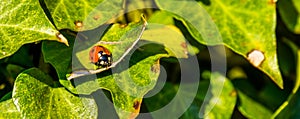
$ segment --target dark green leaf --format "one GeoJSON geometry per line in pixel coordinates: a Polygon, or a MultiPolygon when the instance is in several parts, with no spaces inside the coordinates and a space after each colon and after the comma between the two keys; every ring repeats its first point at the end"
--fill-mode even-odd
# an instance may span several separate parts
{"type": "Polygon", "coordinates": [[[275,117],[282,119],[287,118],[298,118],[300,117],[300,113],[299,115],[298,111],[300,108],[300,93],[299,89],[300,83],[300,50],[298,50],[297,57],[298,55],[297,62],[297,76],[294,87],[291,94],[290,94],[288,98],[276,111],[272,116],[275,117]]]}
{"type": "Polygon", "coordinates": [[[6,94],[0,99],[0,102],[8,100],[12,98],[12,92],[10,92],[6,94]]]}
{"type": "Polygon", "coordinates": [[[68,48],[67,46],[57,42],[48,41],[44,41],[42,44],[42,52],[46,63],[50,63],[55,69],[58,75],[59,80],[62,85],[63,85],[72,92],[76,92],[76,91],[70,82],[66,80],[66,74],[71,72],[71,68],[72,52],[75,38],[70,36],[71,35],[66,35],[69,40],[70,45],[68,48]]]}
{"type": "Polygon", "coordinates": [[[300,34],[300,2],[299,0],[279,0],[278,3],[278,9],[280,14],[283,21],[286,25],[289,30],[297,34],[300,34]]]}
{"type": "Polygon", "coordinates": [[[238,91],[238,96],[240,100],[240,102],[238,106],[239,111],[246,117],[249,118],[260,118],[264,119],[271,118],[272,114],[272,112],[261,104],[257,102],[241,92],[242,91],[238,91]]]}
{"type": "Polygon", "coordinates": [[[290,118],[295,119],[300,118],[299,110],[300,108],[300,92],[299,89],[296,93],[290,94],[292,95],[291,98],[286,101],[277,109],[279,109],[278,116],[276,112],[275,114],[277,115],[272,115],[279,119],[283,119],[290,118]]]}

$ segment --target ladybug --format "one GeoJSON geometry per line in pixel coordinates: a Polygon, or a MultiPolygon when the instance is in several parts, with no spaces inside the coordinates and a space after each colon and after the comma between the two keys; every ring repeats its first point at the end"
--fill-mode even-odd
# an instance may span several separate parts
{"type": "Polygon", "coordinates": [[[90,50],[89,54],[89,58],[91,62],[92,63],[99,67],[107,67],[111,65],[112,63],[112,55],[110,51],[106,48],[102,46],[98,45],[99,46],[95,46],[90,50]]]}

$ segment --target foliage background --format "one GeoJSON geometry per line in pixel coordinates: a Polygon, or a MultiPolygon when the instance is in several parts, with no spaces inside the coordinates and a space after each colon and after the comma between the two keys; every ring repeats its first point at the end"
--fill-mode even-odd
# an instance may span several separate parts
{"type": "MultiPolygon", "coordinates": [[[[218,53],[220,46],[218,42],[205,42],[190,24],[180,17],[157,9],[142,9],[133,11],[114,19],[110,19],[115,11],[121,14],[127,10],[148,6],[155,6],[161,9],[177,9],[181,6],[167,4],[171,1],[125,1],[127,2],[113,0],[110,4],[105,4],[102,10],[117,10],[106,13],[99,11],[93,11],[95,19],[99,19],[96,26],[86,26],[82,30],[73,24],[78,20],[82,20],[94,9],[102,0],[93,1],[83,0],[79,1],[65,0],[52,1],[48,0],[32,1],[28,0],[22,1],[4,1],[0,8],[0,20],[1,26],[0,49],[0,118],[20,118],[20,116],[30,117],[75,118],[79,115],[85,115],[81,118],[92,118],[109,116],[127,118],[138,112],[150,112],[162,108],[176,95],[180,81],[180,66],[178,61],[168,49],[173,49],[183,59],[187,57],[182,51],[188,50],[180,46],[184,38],[191,44],[186,47],[194,50],[199,62],[201,80],[199,84],[198,92],[193,102],[180,118],[198,118],[199,110],[202,104],[209,85],[213,87],[208,93],[215,94],[214,87],[218,87],[218,78],[226,77],[225,84],[219,102],[208,115],[209,118],[300,118],[298,111],[300,107],[298,88],[300,84],[299,45],[300,35],[300,2],[296,0],[279,0],[275,2],[270,0],[256,1],[231,0],[227,1],[215,0],[202,0],[196,1],[207,10],[218,27],[223,38],[226,47],[227,75],[223,76],[216,72],[210,72],[211,64],[208,48],[212,48],[218,53]],[[140,13],[146,14],[147,22],[165,24],[171,26],[167,28],[148,28],[145,32],[141,42],[157,42],[161,45],[149,45],[142,47],[142,51],[137,50],[133,55],[142,57],[128,59],[131,63],[131,67],[127,70],[132,72],[148,70],[151,66],[145,64],[157,64],[157,60],[164,67],[167,74],[167,81],[160,92],[152,97],[143,98],[134,98],[123,94],[116,88],[114,82],[110,81],[111,71],[102,72],[98,75],[100,78],[86,82],[76,87],[65,78],[71,73],[70,64],[73,47],[75,36],[78,31],[83,34],[92,29],[97,32],[104,32],[103,41],[112,41],[119,38],[124,34],[128,37],[123,39],[128,45],[106,45],[111,50],[116,49],[122,49],[116,57],[120,56],[136,38],[139,31],[131,30],[137,28],[136,22],[140,21],[140,13]],[[128,114],[118,110],[112,113],[108,113],[96,107],[96,103],[91,97],[108,95],[114,104],[106,106],[111,109],[126,103],[124,109],[133,113],[128,114]],[[257,48],[263,51],[267,58],[260,67],[253,66],[247,59],[247,53],[257,48]],[[167,33],[176,36],[177,40],[164,40],[169,37],[161,35],[167,33]],[[86,106],[78,97],[82,94],[86,97],[83,99],[91,105],[86,106]],[[140,109],[135,110],[132,106],[136,101],[141,103],[140,109]],[[67,42],[56,36],[59,32],[67,38],[67,42]],[[77,93],[76,88],[85,89],[87,85],[88,89],[77,93]],[[157,32],[163,32],[155,37],[149,37],[157,32]],[[100,94],[99,89],[105,89],[105,94],[100,94]],[[102,17],[98,18],[97,13],[101,13],[102,17]],[[107,26],[109,30],[103,31],[107,26]],[[119,27],[124,24],[125,28],[119,27]],[[12,101],[18,100],[17,104],[12,101]],[[106,23],[115,23],[109,25],[106,23]],[[153,48],[157,50],[148,50],[153,48]],[[139,69],[136,67],[144,67],[139,69]],[[119,97],[127,97],[123,99],[119,97]]],[[[154,80],[161,79],[155,71],[150,79],[139,80],[143,77],[148,76],[148,72],[138,74],[135,78],[138,83],[145,85],[154,80]]],[[[143,89],[133,89],[137,95],[144,96],[154,85],[143,89]]],[[[81,49],[87,49],[92,44],[84,44],[81,49]]],[[[189,13],[198,14],[191,7],[189,13]]],[[[132,88],[131,84],[125,82],[124,85],[132,88]]],[[[123,77],[121,73],[116,75],[123,77]]],[[[91,43],[96,43],[97,39],[91,43]]]]}

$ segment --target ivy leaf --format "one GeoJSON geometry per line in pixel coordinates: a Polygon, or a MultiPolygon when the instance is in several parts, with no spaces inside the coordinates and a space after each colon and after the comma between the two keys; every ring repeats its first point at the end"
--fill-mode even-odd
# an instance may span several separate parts
{"type": "Polygon", "coordinates": [[[278,6],[279,14],[280,14],[283,21],[286,25],[289,30],[297,34],[300,34],[300,16],[299,18],[300,12],[300,1],[298,0],[279,0],[278,2],[278,6]]]}
{"type": "Polygon", "coordinates": [[[47,39],[52,40],[57,40],[56,35],[57,31],[55,28],[47,18],[43,10],[40,5],[39,1],[25,0],[17,0],[13,1],[7,0],[1,1],[0,10],[1,13],[0,18],[0,25],[1,23],[0,32],[0,59],[11,55],[17,51],[21,46],[27,43],[37,42],[38,41],[47,39]]]}
{"type": "Polygon", "coordinates": [[[279,119],[294,118],[295,118],[295,119],[300,117],[300,113],[299,115],[298,111],[300,108],[300,100],[299,102],[300,96],[300,91],[298,90],[297,92],[290,94],[289,98],[280,106],[276,112],[277,113],[274,113],[273,117],[275,117],[279,119]]]}
{"type": "Polygon", "coordinates": [[[153,50],[159,51],[159,52],[164,50],[156,50],[157,47],[164,48],[161,46],[154,45],[150,44],[140,48],[145,49],[142,51],[137,51],[132,54],[132,58],[124,61],[119,66],[112,69],[112,75],[100,76],[97,80],[97,82],[101,88],[111,91],[113,103],[120,118],[129,118],[135,117],[138,115],[142,100],[143,96],[150,90],[155,86],[158,77],[160,72],[160,65],[158,60],[162,57],[168,56],[164,54],[157,53],[157,55],[152,54],[153,50]],[[126,64],[129,63],[129,65],[126,64]]]}
{"type": "Polygon", "coordinates": [[[122,6],[123,2],[119,0],[44,0],[45,3],[50,13],[54,23],[57,27],[59,29],[81,30],[89,30],[97,27],[108,21],[108,20],[115,19],[122,8],[122,6]],[[76,22],[82,23],[83,26],[78,26],[77,27],[76,22]]]}
{"type": "Polygon", "coordinates": [[[237,97],[237,93],[234,88],[230,81],[223,76],[217,73],[212,73],[211,75],[210,86],[209,91],[210,91],[212,95],[207,95],[205,96],[210,96],[209,100],[206,101],[206,99],[204,101],[204,106],[205,110],[204,111],[204,115],[200,115],[200,116],[204,116],[206,118],[231,118],[236,102],[237,97]],[[218,89],[221,88],[222,88],[222,90],[218,89]],[[208,103],[206,105],[205,101],[206,102],[208,103]]]}
{"type": "Polygon", "coordinates": [[[13,101],[17,108],[21,113],[21,117],[26,118],[78,118],[78,114],[81,115],[79,118],[97,118],[97,105],[93,99],[86,97],[79,97],[75,96],[63,88],[59,88],[55,87],[56,83],[52,81],[51,77],[50,77],[38,69],[36,68],[31,68],[21,73],[17,78],[14,85],[13,94],[13,101]]]}
{"type": "MultiPolygon", "coordinates": [[[[107,90],[111,92],[113,103],[118,114],[120,118],[132,118],[138,115],[143,96],[150,90],[155,86],[159,73],[159,64],[158,60],[163,57],[178,56],[182,58],[186,58],[186,47],[179,46],[185,41],[183,36],[174,30],[173,31],[167,27],[151,27],[150,23],[149,29],[144,32],[150,37],[143,37],[143,40],[139,42],[136,46],[137,48],[133,48],[129,54],[115,67],[111,68],[111,72],[102,72],[96,76],[98,76],[97,83],[99,84],[99,88],[107,90]],[[162,33],[170,33],[166,35],[173,35],[175,39],[164,39],[164,41],[159,41],[166,36],[159,39],[155,39],[159,37],[151,37],[151,35],[157,35],[157,33],[167,29],[167,31],[162,33]],[[175,36],[180,36],[177,39],[175,36]]],[[[124,53],[132,43],[136,40],[139,33],[141,33],[141,27],[138,26],[141,24],[129,24],[125,28],[121,28],[117,25],[113,25],[106,33],[101,39],[100,45],[103,45],[111,51],[113,55],[113,59],[118,60],[124,53]]],[[[91,93],[85,90],[95,91],[97,88],[91,89],[95,86],[89,86],[86,84],[92,84],[93,78],[97,78],[93,75],[85,77],[79,78],[74,80],[78,92],[85,93],[91,93]],[[79,80],[86,80],[82,81],[79,80]]],[[[84,68],[93,68],[90,66],[89,60],[86,56],[91,48],[88,48],[77,53],[76,56],[84,68]]],[[[81,45],[78,47],[82,47],[82,43],[81,45]]],[[[75,48],[78,49],[83,49],[81,48],[75,48]]]]}
{"type": "Polygon", "coordinates": [[[19,112],[14,104],[12,99],[11,99],[4,101],[0,103],[0,118],[12,118],[10,119],[15,118],[21,118],[21,113],[19,112]]]}
{"type": "Polygon", "coordinates": [[[92,31],[82,32],[78,34],[81,35],[88,38],[89,39],[84,40],[80,39],[76,39],[73,50],[74,55],[73,60],[78,59],[78,60],[80,64],[77,64],[73,63],[73,68],[74,70],[81,69],[88,69],[90,70],[95,69],[95,65],[91,63],[89,55],[90,49],[95,46],[99,45],[103,46],[109,50],[112,53],[113,57],[113,62],[120,60],[125,52],[128,50],[134,50],[129,48],[137,39],[138,41],[139,36],[142,32],[143,27],[144,27],[142,22],[138,22],[140,23],[131,23],[125,26],[124,26],[120,24],[115,24],[110,27],[105,33],[103,36],[97,35],[90,33],[92,31]]]}
{"type": "Polygon", "coordinates": [[[198,4],[194,1],[174,1],[170,0],[166,1],[156,0],[159,7],[163,10],[169,11],[175,14],[174,17],[181,20],[193,37],[199,42],[208,45],[212,45],[223,44],[246,58],[256,67],[264,72],[281,88],[283,88],[283,81],[279,70],[276,52],[275,25],[275,4],[268,1],[270,0],[256,1],[238,1],[232,0],[226,1],[212,0],[208,2],[198,2],[198,4]],[[249,57],[248,54],[255,50],[259,51],[259,55],[256,55],[249,57]],[[257,61],[257,56],[264,57],[257,61]],[[217,32],[219,28],[220,34],[217,32]],[[221,39],[220,33],[223,37],[221,39]],[[188,10],[184,8],[190,8],[188,10]]]}
{"type": "Polygon", "coordinates": [[[267,108],[262,105],[249,97],[246,95],[242,93],[244,92],[238,91],[238,96],[240,100],[240,102],[238,106],[239,111],[245,116],[248,118],[258,118],[259,115],[259,118],[270,118],[272,116],[272,112],[267,108]]]}
{"type": "MultiPolygon", "coordinates": [[[[155,39],[155,37],[146,37],[142,40],[135,46],[139,48],[133,48],[130,52],[117,66],[112,68],[111,71],[102,72],[96,75],[98,76],[96,81],[101,89],[105,89],[111,92],[113,103],[118,114],[120,118],[130,118],[135,117],[138,115],[142,99],[145,94],[154,87],[155,84],[160,71],[159,68],[159,58],[165,57],[176,56],[173,54],[179,54],[179,57],[188,57],[185,53],[186,48],[178,48],[182,42],[184,42],[183,36],[177,32],[173,30],[174,31],[169,33],[181,37],[174,39],[165,39],[165,42],[160,41],[159,43],[152,41],[159,41],[159,39],[155,39]],[[167,50],[166,46],[171,44],[176,44],[176,46],[170,47],[175,49],[174,51],[167,50]]],[[[105,34],[101,39],[99,44],[104,46],[112,52],[114,60],[119,60],[124,53],[133,42],[137,40],[138,36],[141,32],[141,24],[130,24],[122,29],[118,24],[114,24],[105,34]]],[[[91,86],[86,84],[93,84],[93,80],[97,77],[94,75],[87,76],[73,79],[76,86],[77,92],[87,94],[98,89],[97,87],[91,86]]],[[[87,55],[92,46],[96,44],[91,44],[88,48],[84,49],[82,44],[89,44],[87,43],[82,43],[74,50],[78,49],[77,50],[76,56],[80,63],[83,68],[91,69],[93,65],[90,64],[87,55]]],[[[150,28],[144,33],[154,34],[160,31],[168,29],[167,27],[159,27],[158,30],[152,27],[148,27],[150,28]]]]}
{"type": "Polygon", "coordinates": [[[42,42],[42,51],[44,58],[45,62],[50,63],[55,69],[57,73],[60,83],[73,93],[77,91],[75,89],[72,85],[71,82],[67,81],[66,78],[66,74],[70,72],[71,72],[72,51],[73,50],[74,40],[75,39],[74,36],[68,35],[67,32],[63,31],[60,31],[65,35],[68,40],[68,41],[70,44],[70,46],[68,48],[67,46],[57,42],[47,41],[42,42]]]}
{"type": "Polygon", "coordinates": [[[188,58],[188,46],[183,35],[182,35],[176,27],[172,26],[167,26],[155,24],[149,24],[148,28],[144,33],[142,37],[142,39],[147,41],[151,41],[155,43],[164,45],[166,51],[168,51],[169,55],[178,58],[188,58]]]}
{"type": "Polygon", "coordinates": [[[299,102],[300,96],[299,97],[300,93],[299,89],[300,85],[300,50],[298,50],[297,55],[297,76],[294,87],[291,93],[287,99],[287,100],[282,103],[282,104],[275,112],[272,116],[274,119],[275,117],[280,119],[287,118],[299,118],[300,116],[297,110],[299,110],[300,106],[300,100],[299,102]]]}
{"type": "MultiPolygon", "coordinates": [[[[178,90],[180,86],[186,85],[188,87],[193,85],[195,84],[179,84],[181,85],[175,84],[175,85],[171,83],[167,82],[163,85],[163,87],[158,93],[151,97],[147,98],[144,99],[144,102],[149,112],[154,112],[162,108],[167,105],[172,101],[173,101],[175,97],[180,91],[178,90]],[[152,103],[155,102],[157,103],[152,103]]],[[[199,111],[202,103],[207,92],[208,86],[209,86],[209,82],[208,80],[204,80],[199,82],[199,84],[197,94],[193,102],[190,106],[180,118],[186,119],[195,118],[199,118],[199,111]]],[[[167,110],[170,112],[174,113],[178,112],[178,110],[184,111],[185,107],[187,102],[186,101],[187,96],[191,96],[194,95],[193,92],[189,91],[182,91],[184,92],[184,96],[183,96],[178,99],[178,103],[179,105],[172,106],[171,110],[167,110]]],[[[165,115],[169,118],[175,118],[175,116],[175,115],[165,115]]],[[[162,115],[155,115],[157,114],[151,116],[158,117],[162,115]]],[[[180,116],[181,115],[177,115],[176,116],[180,116]]],[[[158,89],[153,89],[156,90],[158,89]]]]}
{"type": "Polygon", "coordinates": [[[81,69],[87,69],[84,71],[95,69],[94,65],[90,63],[89,56],[89,51],[93,46],[98,45],[103,45],[111,51],[113,55],[113,61],[118,60],[125,51],[131,44],[132,42],[136,40],[141,31],[141,23],[134,23],[123,26],[119,24],[109,25],[103,25],[93,30],[87,31],[83,31],[78,33],[76,38],[74,36],[70,35],[68,31],[62,33],[68,38],[70,43],[70,47],[66,47],[55,42],[43,42],[42,49],[44,56],[45,61],[53,65],[56,70],[57,71],[60,83],[70,90],[72,92],[78,94],[90,94],[100,87],[92,80],[87,81],[83,79],[89,79],[89,77],[85,77],[82,79],[76,79],[77,80],[85,81],[85,83],[77,83],[76,88],[72,85],[71,81],[65,80],[68,78],[65,76],[73,71],[83,70],[81,69]],[[87,39],[81,39],[85,37],[87,39]],[[121,42],[122,46],[119,46],[121,42]]]}
{"type": "MultiPolygon", "coordinates": [[[[94,75],[89,75],[73,79],[75,87],[72,87],[71,82],[66,80],[64,74],[66,74],[68,67],[67,62],[71,59],[60,56],[69,56],[74,53],[72,60],[73,66],[72,64],[73,71],[83,69],[87,69],[91,70],[94,69],[94,65],[90,63],[88,54],[91,48],[96,45],[102,45],[111,51],[113,55],[113,61],[119,60],[132,44],[132,43],[136,41],[141,33],[143,25],[140,23],[131,23],[127,25],[114,24],[110,26],[102,27],[88,31],[78,32],[74,46],[72,48],[64,50],[64,46],[52,45],[47,42],[43,42],[43,52],[46,61],[51,63],[55,68],[59,75],[61,83],[74,93],[79,94],[90,94],[99,89],[105,89],[111,92],[114,105],[120,118],[134,117],[138,115],[142,98],[148,91],[152,89],[156,82],[159,72],[159,59],[162,57],[168,57],[174,54],[180,54],[180,57],[187,57],[185,53],[186,47],[178,48],[174,51],[170,52],[164,47],[166,42],[174,43],[178,46],[181,45],[184,40],[182,36],[178,39],[167,40],[158,44],[156,43],[154,38],[148,38],[141,41],[132,49],[129,49],[130,53],[115,67],[111,69],[111,73],[107,71],[97,74],[98,78],[94,75]],[[102,37],[101,33],[105,33],[102,37]],[[131,75],[128,78],[128,73],[131,75]]],[[[174,35],[179,36],[181,35],[173,31],[174,35]]],[[[153,32],[150,27],[149,34],[153,32]]]]}

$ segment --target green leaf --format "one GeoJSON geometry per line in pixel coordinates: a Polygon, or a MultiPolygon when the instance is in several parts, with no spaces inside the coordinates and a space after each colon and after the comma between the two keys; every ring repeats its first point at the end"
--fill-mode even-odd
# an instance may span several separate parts
{"type": "Polygon", "coordinates": [[[158,53],[162,50],[163,46],[158,46],[153,44],[149,44],[139,48],[143,49],[143,51],[136,51],[131,55],[132,59],[125,60],[116,67],[112,69],[112,75],[106,75],[103,73],[104,76],[101,75],[97,80],[98,84],[102,88],[110,91],[112,95],[112,99],[117,112],[120,118],[124,118],[135,117],[139,112],[140,106],[144,95],[155,86],[157,78],[158,78],[160,70],[159,59],[167,55],[158,53]],[[157,53],[150,53],[154,50],[159,52],[157,53]],[[156,50],[156,48],[160,48],[160,50],[156,50]],[[137,104],[137,106],[133,106],[137,104]],[[129,67],[128,64],[126,64],[129,63],[129,67]]]}
{"type": "Polygon", "coordinates": [[[257,50],[263,53],[264,59],[261,63],[261,65],[255,65],[256,67],[264,72],[271,77],[272,80],[281,88],[283,88],[283,83],[281,75],[278,66],[277,56],[276,50],[275,27],[275,4],[269,2],[269,0],[257,1],[242,1],[230,0],[224,1],[216,0],[212,0],[207,3],[198,2],[198,4],[194,1],[177,1],[167,0],[169,1],[155,0],[160,8],[177,15],[173,16],[180,20],[181,20],[193,37],[199,42],[208,45],[212,45],[223,44],[231,49],[237,53],[247,58],[247,55],[254,50],[257,50]],[[220,33],[223,37],[221,39],[220,33]]]}
{"type": "MultiPolygon", "coordinates": [[[[206,118],[227,118],[227,119],[231,118],[236,102],[237,97],[236,92],[233,86],[230,81],[220,74],[218,73],[212,73],[211,75],[210,86],[209,91],[211,92],[211,96],[212,97],[206,98],[210,100],[206,101],[207,103],[208,104],[203,107],[205,108],[204,115],[200,115],[203,116],[206,118]],[[221,90],[219,89],[222,88],[221,90]]],[[[210,96],[208,93],[206,96],[210,96]]]]}
{"type": "Polygon", "coordinates": [[[300,2],[299,0],[279,0],[278,3],[278,8],[279,14],[280,14],[283,21],[286,25],[289,30],[297,34],[300,34],[300,2]]]}
{"type": "MultiPolygon", "coordinates": [[[[179,85],[175,85],[168,82],[166,82],[163,86],[163,88],[155,95],[149,98],[144,99],[144,102],[146,106],[149,111],[149,112],[153,112],[164,107],[166,105],[173,99],[171,98],[174,98],[178,90],[179,85]],[[153,103],[154,102],[156,103],[153,103]]],[[[173,110],[168,110],[171,112],[175,112],[176,108],[181,109],[179,106],[181,106],[180,104],[178,107],[172,109],[175,109],[173,110]]]]}
{"type": "Polygon", "coordinates": [[[299,110],[300,108],[300,92],[299,90],[295,93],[291,94],[291,95],[288,99],[288,100],[283,103],[278,109],[279,110],[275,112],[277,113],[274,113],[273,117],[275,117],[279,119],[283,119],[290,118],[295,119],[300,118],[299,110]]]}
{"type": "Polygon", "coordinates": [[[157,11],[153,13],[148,20],[148,23],[151,24],[157,24],[170,25],[174,25],[174,18],[173,18],[171,13],[162,11],[157,11]]]}
{"type": "Polygon", "coordinates": [[[12,92],[9,92],[6,94],[2,97],[1,96],[0,102],[8,100],[12,98],[12,92]]]}
{"type": "Polygon", "coordinates": [[[19,112],[14,104],[13,100],[11,99],[0,103],[0,118],[6,119],[10,118],[8,119],[14,119],[21,118],[21,113],[19,112]]]}
{"type": "Polygon", "coordinates": [[[76,69],[95,69],[95,65],[91,63],[90,64],[89,53],[91,48],[97,45],[100,45],[105,47],[112,53],[113,61],[114,62],[118,61],[128,49],[132,44],[134,42],[138,39],[139,35],[143,32],[142,31],[143,24],[142,21],[138,23],[131,23],[126,26],[124,26],[120,24],[115,24],[111,26],[108,30],[103,36],[104,37],[96,37],[99,35],[92,34],[88,32],[90,31],[79,33],[79,34],[84,36],[93,38],[94,39],[89,39],[85,41],[83,41],[80,39],[76,39],[76,41],[74,45],[73,52],[75,56],[73,59],[76,58],[80,63],[81,64],[76,64],[72,66],[76,69]]]}
{"type": "Polygon", "coordinates": [[[238,95],[240,102],[238,106],[239,111],[246,117],[249,118],[259,118],[264,119],[271,118],[272,114],[272,112],[268,109],[259,103],[247,96],[248,95],[243,94],[243,92],[239,91],[238,90],[238,95]]]}
{"type": "Polygon", "coordinates": [[[41,71],[35,68],[32,68],[25,71],[18,76],[15,82],[13,92],[13,99],[14,103],[19,111],[20,111],[23,118],[93,118],[97,118],[97,106],[94,100],[90,98],[86,97],[79,97],[75,96],[63,88],[56,88],[54,83],[50,77],[41,71]],[[80,117],[77,115],[81,115],[80,117]]]}
{"type": "Polygon", "coordinates": [[[184,37],[181,33],[176,27],[172,26],[155,24],[149,24],[148,28],[143,34],[142,39],[147,41],[151,41],[155,43],[164,45],[166,51],[168,51],[169,55],[178,58],[187,58],[188,56],[188,49],[187,44],[184,37]]]}
{"type": "Polygon", "coordinates": [[[66,38],[67,38],[70,45],[69,47],[58,42],[48,41],[43,41],[42,44],[42,52],[46,63],[50,63],[55,69],[58,75],[58,76],[60,83],[72,92],[76,92],[75,88],[72,86],[71,82],[67,81],[66,78],[66,74],[71,72],[71,70],[72,52],[74,43],[74,39],[75,39],[73,36],[66,34],[66,38]]]}
{"type": "Polygon", "coordinates": [[[159,52],[163,51],[163,47],[152,44],[148,44],[141,47],[142,51],[136,51],[132,54],[127,57],[125,57],[123,61],[116,67],[112,69],[113,74],[106,72],[102,72],[97,76],[100,77],[96,80],[98,87],[94,87],[94,79],[97,78],[93,75],[90,75],[74,79],[73,79],[76,86],[77,92],[80,93],[88,94],[100,88],[105,89],[111,92],[114,105],[118,114],[120,118],[125,118],[134,117],[138,114],[142,100],[142,98],[147,92],[153,88],[156,82],[157,78],[159,74],[159,64],[158,60],[166,54],[162,54],[154,55],[158,53],[152,51],[159,51],[159,52]],[[127,64],[129,61],[129,67],[127,64]]]}
{"type": "Polygon", "coordinates": [[[56,33],[58,32],[55,28],[47,18],[43,10],[40,5],[39,1],[25,0],[17,0],[13,1],[7,0],[1,1],[0,9],[1,13],[0,18],[0,55],[0,59],[11,55],[17,51],[21,46],[27,43],[37,42],[38,41],[47,39],[50,40],[56,40],[56,33]]]}
{"type": "MultiPolygon", "coordinates": [[[[179,85],[177,84],[172,84],[168,82],[167,81],[164,85],[164,87],[155,95],[149,98],[144,99],[144,104],[145,102],[147,109],[150,111],[148,112],[153,112],[164,107],[165,106],[170,103],[175,96],[178,92],[179,85]]],[[[207,91],[209,85],[209,81],[207,80],[202,80],[204,81],[200,81],[199,84],[197,94],[193,102],[187,110],[182,114],[180,118],[185,119],[194,119],[199,118],[199,111],[202,104],[207,91]]],[[[167,110],[170,112],[178,112],[178,109],[184,109],[186,101],[185,102],[186,97],[184,96],[179,98],[176,108],[170,108],[175,110],[167,110]]],[[[188,91],[184,91],[184,95],[189,96],[194,95],[193,93],[188,91]]],[[[173,115],[171,116],[170,114],[170,117],[174,117],[173,115]]],[[[186,84],[181,85],[182,86],[186,84]]],[[[157,82],[160,83],[162,82],[157,82]]]]}
{"type": "MultiPolygon", "coordinates": [[[[73,47],[69,49],[63,45],[59,46],[53,42],[43,42],[43,51],[45,60],[53,65],[57,71],[61,80],[59,81],[74,93],[81,94],[89,94],[101,88],[108,90],[112,93],[113,101],[120,118],[124,118],[137,116],[143,96],[150,90],[152,89],[156,82],[159,72],[159,64],[158,60],[162,57],[168,57],[167,53],[162,45],[147,41],[140,41],[137,45],[138,49],[134,48],[132,50],[116,67],[111,69],[112,74],[108,71],[97,74],[99,78],[97,79],[96,75],[89,75],[73,79],[76,87],[73,87],[70,81],[65,80],[65,76],[70,63],[71,54],[74,53],[73,61],[73,72],[80,68],[87,69],[94,69],[94,65],[91,65],[89,59],[89,52],[91,48],[96,45],[102,45],[107,48],[112,52],[114,61],[120,59],[121,57],[138,37],[141,32],[142,26],[140,23],[132,23],[124,27],[118,24],[113,24],[101,39],[101,42],[93,36],[87,38],[94,38],[96,39],[87,40],[77,39],[73,47]],[[131,76],[128,78],[128,71],[131,76]],[[61,57],[63,56],[69,56],[67,57],[61,57]],[[119,83],[122,86],[118,86],[119,83]]],[[[86,31],[78,34],[88,36],[96,31],[86,31]]]]}
{"type": "MultiPolygon", "coordinates": [[[[193,118],[199,118],[199,111],[201,107],[204,108],[205,118],[230,118],[233,112],[236,101],[236,93],[233,86],[230,82],[230,81],[224,78],[224,77],[217,73],[212,73],[211,85],[208,80],[204,80],[199,82],[199,86],[197,94],[192,104],[180,118],[186,119],[193,118]],[[222,86],[223,88],[223,89],[222,92],[218,92],[222,86]],[[208,97],[206,102],[204,102],[205,97],[208,97]],[[210,88],[208,90],[209,84],[210,88]],[[223,86],[223,82],[224,83],[224,87],[223,86]],[[218,99],[220,100],[215,100],[218,99]]],[[[145,103],[147,107],[147,109],[151,112],[153,112],[169,104],[178,92],[178,89],[179,85],[169,84],[171,83],[166,83],[161,91],[153,97],[145,99],[145,103]]],[[[185,106],[180,104],[185,104],[186,98],[188,97],[183,97],[185,98],[180,98],[177,106],[171,109],[175,109],[173,110],[167,110],[172,113],[177,112],[185,106]]],[[[184,92],[184,95],[189,96],[194,94],[191,92],[184,92]]],[[[182,84],[188,86],[192,84],[182,84]]],[[[201,116],[202,118],[203,114],[203,112],[201,116]]],[[[181,83],[180,86],[182,85],[181,83]]],[[[174,115],[170,116],[171,117],[174,115]]]]}
{"type": "Polygon", "coordinates": [[[297,76],[294,87],[291,93],[286,101],[282,103],[282,104],[276,111],[276,112],[271,116],[275,118],[276,117],[280,119],[287,118],[299,118],[300,116],[298,112],[298,111],[300,107],[300,93],[299,89],[300,85],[300,50],[298,50],[297,56],[297,76]]]}
{"type": "Polygon", "coordinates": [[[117,0],[64,0],[46,0],[44,1],[49,11],[54,22],[58,29],[84,30],[89,30],[97,27],[108,21],[108,20],[115,19],[122,8],[123,1],[117,0]],[[75,22],[79,22],[83,23],[83,26],[78,28],[75,24],[75,22]]]}

